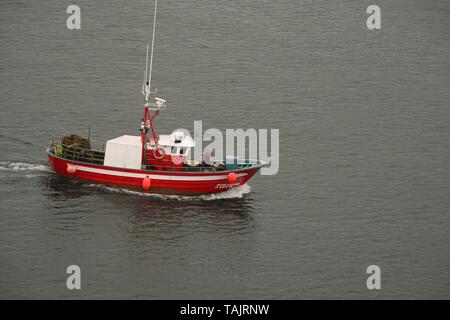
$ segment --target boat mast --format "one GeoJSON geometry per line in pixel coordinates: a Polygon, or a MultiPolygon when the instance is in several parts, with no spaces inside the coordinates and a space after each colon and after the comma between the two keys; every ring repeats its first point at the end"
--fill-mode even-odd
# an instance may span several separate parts
{"type": "Polygon", "coordinates": [[[150,66],[148,66],[148,52],[149,46],[147,43],[146,59],[146,63],[144,81],[143,93],[145,97],[146,104],[148,104],[148,102],[151,92],[152,67],[153,63],[153,58],[154,46],[155,38],[156,22],[157,4],[157,0],[155,0],[155,5],[153,21],[152,42],[151,49],[150,62],[150,66]]]}
{"type": "Polygon", "coordinates": [[[148,52],[149,46],[147,43],[146,54],[146,65],[144,75],[144,79],[143,90],[142,92],[145,97],[144,112],[143,122],[141,125],[142,157],[142,161],[144,161],[144,155],[145,147],[147,140],[147,135],[148,129],[152,129],[151,130],[152,135],[155,146],[158,142],[158,138],[155,133],[153,125],[153,120],[157,117],[159,113],[159,109],[164,105],[165,100],[155,97],[156,103],[149,103],[149,98],[152,93],[151,90],[151,83],[152,73],[153,57],[155,37],[156,23],[157,4],[157,0],[155,0],[155,4],[153,22],[152,42],[151,49],[150,61],[150,65],[148,67],[148,52]],[[154,111],[154,115],[151,115],[149,109],[149,104],[154,111]],[[153,108],[153,104],[157,106],[156,108],[153,108]]]}
{"type": "Polygon", "coordinates": [[[144,74],[143,92],[145,96],[146,100],[147,103],[148,101],[147,89],[146,85],[148,85],[148,83],[146,84],[147,79],[148,75],[147,73],[148,71],[148,48],[149,46],[147,42],[146,59],[146,64],[144,74]]]}
{"type": "Polygon", "coordinates": [[[154,45],[155,38],[156,20],[157,4],[157,0],[155,0],[155,6],[153,24],[153,29],[152,40],[151,55],[150,60],[149,75],[148,80],[149,90],[151,90],[151,86],[152,70],[153,57],[154,45]]]}

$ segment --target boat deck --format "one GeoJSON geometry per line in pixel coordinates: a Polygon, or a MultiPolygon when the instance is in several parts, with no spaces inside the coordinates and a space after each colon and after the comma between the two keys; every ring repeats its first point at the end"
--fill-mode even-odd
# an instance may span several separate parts
{"type": "MultiPolygon", "coordinates": [[[[64,139],[59,136],[54,136],[50,142],[48,152],[58,157],[72,161],[98,165],[103,165],[105,156],[105,143],[98,142],[90,139],[86,139],[86,141],[90,142],[82,147],[79,143],[67,144],[63,143],[64,139]]],[[[218,172],[240,170],[261,166],[260,161],[228,159],[225,161],[214,161],[213,164],[202,163],[196,166],[190,166],[186,164],[175,167],[171,164],[168,163],[171,161],[161,160],[161,165],[155,166],[148,164],[143,164],[141,169],[148,171],[154,170],[161,171],[204,172],[218,172]],[[165,161],[169,164],[164,165],[165,161]]]]}

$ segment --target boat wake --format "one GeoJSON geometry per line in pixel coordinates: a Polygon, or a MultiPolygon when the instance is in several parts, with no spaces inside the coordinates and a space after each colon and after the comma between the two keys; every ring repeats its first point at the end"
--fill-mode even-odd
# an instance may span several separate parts
{"type": "Polygon", "coordinates": [[[34,164],[19,162],[6,162],[2,161],[4,162],[0,162],[0,170],[5,171],[33,171],[48,172],[52,172],[51,168],[49,166],[38,164],[34,164]]]}
{"type": "Polygon", "coordinates": [[[98,184],[89,184],[88,186],[113,192],[132,195],[152,198],[159,199],[173,200],[186,201],[209,201],[216,200],[229,199],[242,198],[246,194],[250,193],[251,187],[247,184],[219,193],[213,194],[201,195],[193,196],[171,195],[156,194],[140,192],[118,187],[114,187],[98,184]]]}

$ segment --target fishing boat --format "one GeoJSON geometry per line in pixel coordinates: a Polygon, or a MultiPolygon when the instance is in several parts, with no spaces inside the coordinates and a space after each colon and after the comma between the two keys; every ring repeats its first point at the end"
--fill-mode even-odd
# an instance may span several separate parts
{"type": "Polygon", "coordinates": [[[152,193],[186,195],[208,194],[222,192],[246,184],[260,169],[264,165],[261,161],[231,157],[213,160],[209,159],[195,160],[190,160],[195,144],[194,139],[184,131],[176,131],[166,135],[157,135],[154,126],[154,122],[162,110],[166,109],[166,99],[157,96],[151,85],[153,56],[156,22],[157,0],[155,4],[150,62],[148,57],[149,49],[147,44],[146,64],[142,92],[145,98],[144,110],[139,129],[141,135],[123,135],[101,143],[90,139],[90,133],[87,138],[72,134],[53,137],[47,150],[48,158],[52,168],[57,174],[73,179],[124,187],[152,193]]]}

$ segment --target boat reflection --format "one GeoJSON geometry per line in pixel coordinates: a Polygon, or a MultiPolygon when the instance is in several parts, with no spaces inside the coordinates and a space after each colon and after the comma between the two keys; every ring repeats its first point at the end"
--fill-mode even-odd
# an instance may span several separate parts
{"type": "Polygon", "coordinates": [[[205,232],[218,231],[228,233],[241,233],[252,227],[254,220],[253,216],[254,208],[250,197],[235,199],[224,199],[207,201],[195,200],[188,201],[158,200],[141,199],[138,201],[133,214],[129,216],[128,229],[137,237],[167,238],[169,236],[181,236],[174,233],[174,229],[178,229],[186,232],[205,232]]]}
{"type": "Polygon", "coordinates": [[[223,233],[246,233],[254,224],[254,208],[252,195],[236,192],[235,197],[222,199],[211,196],[186,197],[153,195],[130,191],[121,188],[98,185],[71,180],[52,174],[42,177],[41,181],[44,191],[48,198],[55,201],[52,212],[59,216],[58,209],[63,201],[65,206],[78,207],[77,213],[78,217],[84,211],[88,219],[103,219],[116,220],[115,225],[122,230],[127,229],[127,234],[137,238],[150,238],[156,240],[174,240],[184,237],[187,233],[219,231],[223,233]],[[97,218],[92,217],[92,212],[96,212],[97,218]]]}
{"type": "Polygon", "coordinates": [[[73,180],[51,173],[41,177],[40,183],[44,191],[49,198],[55,200],[63,200],[74,199],[91,195],[91,190],[87,189],[84,183],[76,180],[73,180]]]}

